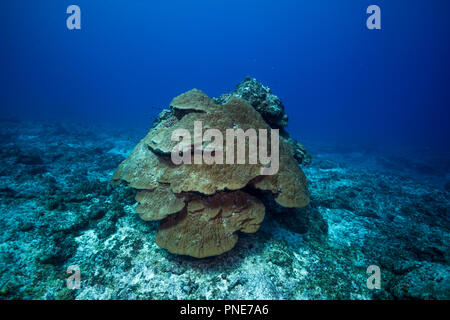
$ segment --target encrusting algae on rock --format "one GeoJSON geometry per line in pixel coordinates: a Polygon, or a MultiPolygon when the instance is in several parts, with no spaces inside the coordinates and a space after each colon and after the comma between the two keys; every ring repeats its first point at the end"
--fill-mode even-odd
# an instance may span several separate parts
{"type": "MultiPolygon", "coordinates": [[[[162,220],[156,238],[156,244],[172,253],[202,258],[221,254],[232,249],[238,240],[237,231],[252,233],[257,231],[264,218],[266,208],[256,194],[264,192],[271,194],[279,205],[290,208],[306,206],[309,202],[309,194],[307,188],[307,180],[298,164],[310,161],[304,147],[294,140],[281,127],[287,125],[287,118],[284,114],[284,107],[277,112],[263,113],[261,108],[269,103],[261,102],[267,95],[256,99],[262,106],[256,108],[247,101],[233,94],[222,101],[212,99],[200,90],[194,89],[175,98],[170,105],[171,110],[163,110],[147,136],[138,143],[127,159],[122,162],[114,174],[111,183],[116,185],[123,182],[136,190],[137,212],[143,220],[162,220]],[[205,128],[214,128],[224,134],[228,128],[272,130],[270,119],[266,119],[268,114],[275,114],[278,119],[273,127],[282,131],[279,141],[279,171],[273,175],[261,175],[262,164],[236,164],[174,164],[171,159],[171,153],[176,144],[171,138],[173,130],[182,128],[194,135],[194,121],[200,121],[205,128]]],[[[248,79],[242,83],[250,81],[253,86],[263,86],[253,79],[248,79]]],[[[249,140],[245,139],[245,151],[249,146],[249,140]]],[[[279,101],[272,94],[270,101],[279,101]]],[[[271,109],[278,107],[270,104],[271,109]]],[[[224,148],[224,156],[228,148],[224,148]]]]}

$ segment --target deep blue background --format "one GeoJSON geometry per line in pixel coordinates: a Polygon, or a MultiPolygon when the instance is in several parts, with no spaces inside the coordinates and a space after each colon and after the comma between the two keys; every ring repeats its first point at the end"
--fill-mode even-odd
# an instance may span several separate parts
{"type": "Polygon", "coordinates": [[[136,126],[149,129],[152,118],[177,95],[194,87],[201,89],[213,97],[230,90],[247,75],[256,77],[282,98],[290,118],[289,130],[296,138],[329,141],[375,143],[396,146],[413,145],[449,148],[450,91],[449,87],[450,27],[446,17],[450,15],[450,1],[351,0],[277,1],[252,0],[150,1],[141,0],[105,1],[101,0],[45,1],[6,0],[0,2],[0,31],[1,39],[0,62],[0,115],[12,114],[29,119],[60,121],[79,121],[127,127],[136,126]],[[371,4],[380,5],[382,12],[382,31],[370,31],[365,28],[366,8],[371,4]],[[80,5],[82,13],[82,31],[69,31],[66,27],[66,7],[71,4],[80,5]]]}

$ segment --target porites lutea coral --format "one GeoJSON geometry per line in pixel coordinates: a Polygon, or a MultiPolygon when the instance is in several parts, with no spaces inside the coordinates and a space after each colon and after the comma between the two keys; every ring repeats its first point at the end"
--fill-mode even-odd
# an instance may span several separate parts
{"type": "Polygon", "coordinates": [[[172,131],[179,127],[193,132],[193,121],[201,120],[205,127],[219,129],[224,135],[226,129],[236,127],[243,129],[271,129],[260,114],[245,100],[233,96],[225,105],[219,105],[201,91],[194,89],[175,98],[170,104],[171,110],[162,112],[159,122],[155,124],[146,137],[139,142],[127,159],[122,162],[114,174],[111,183],[116,184],[124,182],[137,191],[136,199],[139,203],[136,210],[143,220],[162,220],[156,238],[157,244],[173,253],[201,258],[221,254],[232,249],[238,240],[237,231],[252,233],[257,231],[264,218],[265,208],[261,201],[244,190],[254,189],[271,193],[278,204],[285,207],[302,207],[307,205],[309,201],[306,178],[294,157],[293,145],[286,139],[280,136],[280,168],[277,174],[270,176],[260,176],[261,164],[229,164],[175,165],[171,162],[170,153],[176,143],[170,140],[172,131]]]}

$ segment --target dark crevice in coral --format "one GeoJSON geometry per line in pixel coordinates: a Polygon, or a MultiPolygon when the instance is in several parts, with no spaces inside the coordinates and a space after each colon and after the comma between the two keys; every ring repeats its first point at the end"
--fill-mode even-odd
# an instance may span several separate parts
{"type": "Polygon", "coordinates": [[[178,120],[182,120],[181,119],[188,114],[195,113],[204,113],[206,112],[202,110],[190,109],[180,109],[171,107],[173,114],[178,120]]]}

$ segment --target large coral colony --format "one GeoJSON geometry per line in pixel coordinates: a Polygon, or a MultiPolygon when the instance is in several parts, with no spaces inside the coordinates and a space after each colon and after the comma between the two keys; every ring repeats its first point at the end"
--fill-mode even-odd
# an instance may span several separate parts
{"type": "MultiPolygon", "coordinates": [[[[163,110],[155,121],[147,136],[138,143],[127,159],[123,161],[113,175],[111,183],[115,185],[123,183],[136,190],[137,212],[146,221],[162,220],[156,238],[156,244],[172,253],[200,258],[218,255],[231,250],[238,241],[237,232],[253,233],[257,231],[265,216],[265,206],[261,199],[271,194],[278,206],[290,208],[305,207],[309,202],[307,180],[299,165],[309,163],[310,158],[303,146],[290,137],[284,129],[288,120],[281,101],[266,88],[254,79],[246,78],[233,92],[214,99],[199,90],[194,89],[173,99],[169,109],[163,110]],[[183,163],[174,165],[170,154],[178,142],[172,141],[172,132],[182,128],[194,136],[194,123],[199,121],[206,128],[216,128],[223,134],[229,128],[239,128],[245,131],[249,129],[270,131],[274,129],[280,130],[279,145],[279,170],[274,175],[261,175],[262,164],[225,164],[221,163],[194,165],[183,163]]],[[[224,147],[224,156],[231,151],[224,147]]],[[[250,143],[246,138],[245,143],[246,150],[250,143]]]]}

